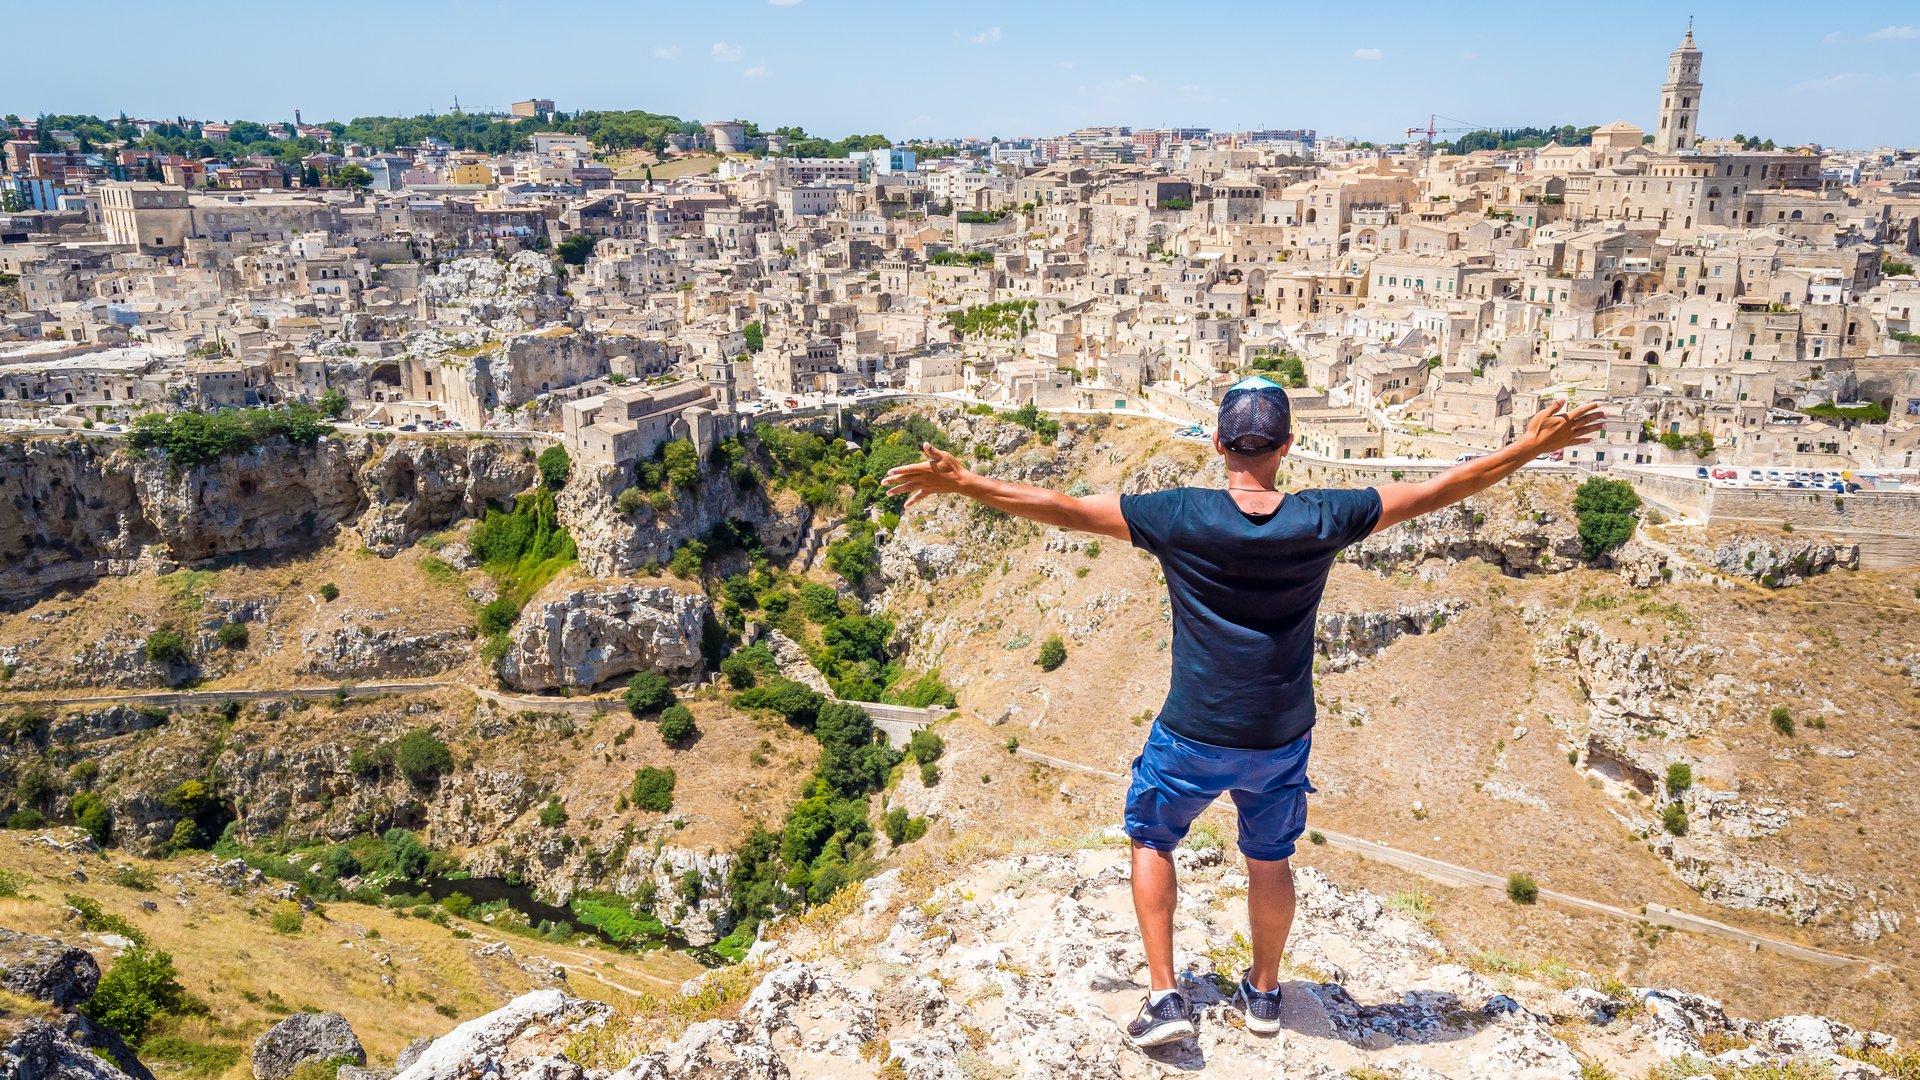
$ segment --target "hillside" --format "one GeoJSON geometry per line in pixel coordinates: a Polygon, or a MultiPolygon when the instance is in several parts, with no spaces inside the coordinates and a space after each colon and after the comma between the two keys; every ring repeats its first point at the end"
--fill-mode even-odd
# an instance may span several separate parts
{"type": "MultiPolygon", "coordinates": [[[[16,533],[38,569],[0,623],[5,811],[70,823],[96,798],[110,821],[111,859],[157,856],[156,874],[188,874],[218,850],[295,881],[333,911],[388,891],[501,895],[585,933],[617,910],[641,929],[628,943],[744,949],[759,918],[826,900],[836,884],[934,853],[968,862],[984,838],[1043,846],[1099,834],[1117,819],[1123,774],[1166,687],[1170,627],[1156,565],[1122,544],[1060,534],[947,500],[894,519],[864,480],[936,436],[984,470],[1078,492],[1219,483],[1209,451],[1139,419],[1063,418],[1056,434],[972,411],[891,409],[859,416],[850,443],[804,435],[747,447],[692,486],[664,481],[631,511],[616,505],[629,479],[580,469],[549,498],[526,456],[477,440],[354,440],[297,465],[313,482],[292,495],[261,484],[273,455],[180,473],[96,458],[82,441],[38,442],[1,477],[39,510],[16,533]],[[786,676],[865,700],[958,697],[929,765],[854,749],[775,693],[786,676]],[[475,519],[489,502],[553,514],[577,548],[577,562],[490,564],[475,519]],[[672,742],[617,696],[631,672],[663,672],[695,729],[672,742]],[[127,482],[144,526],[98,536],[89,508],[127,482]],[[429,862],[396,876],[384,835],[398,828],[418,839],[429,862]],[[641,808],[635,780],[651,768],[673,771],[669,809],[641,808]],[[186,497],[233,510],[190,529],[162,512],[186,497]],[[164,629],[180,633],[189,664],[154,661],[149,644],[164,629]],[[339,850],[377,866],[364,880],[328,869],[339,850]],[[233,527],[261,500],[286,530],[233,527]],[[481,626],[489,605],[506,598],[514,615],[503,631],[481,626]],[[1034,662],[1056,633],[1067,659],[1051,672],[1034,662]],[[299,506],[332,506],[326,527],[301,528],[299,506]],[[25,467],[34,454],[64,477],[56,486],[25,467]],[[726,649],[743,658],[712,683],[726,649]]],[[[1919,883],[1909,840],[1919,607],[1911,574],[1849,570],[1849,553],[1763,532],[1712,533],[1651,519],[1613,560],[1583,560],[1570,506],[1576,477],[1531,472],[1454,510],[1371,537],[1336,567],[1322,612],[1312,826],[1339,840],[1303,846],[1298,861],[1349,887],[1419,895],[1440,947],[1510,972],[1579,969],[1619,982],[1704,993],[1747,1017],[1810,1013],[1911,1038],[1920,1028],[1908,934],[1919,883]],[[1529,873],[1542,889],[1625,910],[1617,917],[1552,901],[1520,907],[1449,872],[1416,876],[1416,856],[1494,876],[1529,873]],[[1723,923],[1736,939],[1674,929],[1661,907],[1723,923]],[[1774,942],[1830,953],[1836,966],[1774,951],[1774,942]]],[[[1378,469],[1297,462],[1283,485],[1378,483],[1378,469]]],[[[1203,836],[1232,836],[1226,805],[1209,812],[1203,836]]],[[[524,987],[460,1003],[469,1017],[524,987]]],[[[1463,1057],[1429,1067],[1474,1075],[1463,1057]]]]}

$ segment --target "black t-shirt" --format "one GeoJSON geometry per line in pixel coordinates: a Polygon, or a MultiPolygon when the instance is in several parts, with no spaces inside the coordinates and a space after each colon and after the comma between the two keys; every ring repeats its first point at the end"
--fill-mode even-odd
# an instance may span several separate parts
{"type": "Polygon", "coordinates": [[[1247,515],[1225,490],[1178,488],[1149,494],[1122,497],[1121,508],[1135,546],[1157,555],[1167,580],[1174,624],[1171,687],[1158,721],[1177,734],[1204,743],[1239,749],[1276,749],[1304,735],[1314,724],[1315,706],[1311,680],[1317,610],[1336,552],[1371,533],[1381,514],[1381,500],[1374,489],[1316,489],[1287,494],[1272,515],[1247,515]]]}

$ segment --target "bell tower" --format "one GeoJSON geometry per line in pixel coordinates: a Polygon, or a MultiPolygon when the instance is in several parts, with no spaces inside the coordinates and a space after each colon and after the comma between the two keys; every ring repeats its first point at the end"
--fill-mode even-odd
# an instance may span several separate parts
{"type": "Polygon", "coordinates": [[[1698,143],[1697,125],[1702,89],[1700,78],[1702,54],[1695,44],[1690,20],[1686,35],[1679,47],[1670,54],[1667,82],[1662,86],[1658,126],[1655,133],[1653,146],[1657,153],[1667,154],[1696,148],[1698,143]]]}

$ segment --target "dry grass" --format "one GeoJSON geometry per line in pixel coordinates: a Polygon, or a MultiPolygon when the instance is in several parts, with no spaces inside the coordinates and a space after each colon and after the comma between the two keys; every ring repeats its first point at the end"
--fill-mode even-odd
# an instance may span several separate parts
{"type": "MultiPolygon", "coordinates": [[[[293,1010],[318,1008],[345,1015],[374,1060],[387,1061],[415,1037],[442,1034],[458,1022],[439,1011],[450,1008],[460,1020],[481,1014],[540,984],[509,959],[476,957],[475,950],[494,936],[483,923],[455,923],[474,935],[468,940],[454,938],[452,929],[376,907],[340,902],[308,916],[298,934],[275,933],[267,923],[274,904],[260,891],[227,892],[196,872],[209,861],[202,855],[161,862],[115,856],[155,874],[162,884],[158,893],[146,893],[112,884],[106,858],[65,856],[32,841],[31,834],[0,833],[0,865],[28,879],[21,895],[0,900],[0,925],[58,934],[71,943],[93,948],[105,968],[112,955],[61,922],[62,895],[69,890],[87,895],[147,933],[155,948],[172,953],[184,987],[209,1007],[207,1018],[179,1021],[163,1031],[195,1042],[249,1044],[252,1038],[293,1010]],[[71,882],[69,873],[77,867],[89,875],[85,884],[71,882]],[[140,900],[156,900],[155,912],[141,910],[140,900]],[[185,907],[174,900],[177,892],[188,896],[185,907]]],[[[615,983],[643,987],[655,978],[673,984],[699,970],[690,959],[674,953],[619,954],[596,948],[546,945],[508,937],[516,954],[543,954],[563,963],[590,967],[615,983]]],[[[571,992],[630,1008],[634,998],[596,979],[576,977],[570,983],[571,992]]],[[[250,1074],[244,1059],[224,1076],[242,1080],[250,1074]]]]}

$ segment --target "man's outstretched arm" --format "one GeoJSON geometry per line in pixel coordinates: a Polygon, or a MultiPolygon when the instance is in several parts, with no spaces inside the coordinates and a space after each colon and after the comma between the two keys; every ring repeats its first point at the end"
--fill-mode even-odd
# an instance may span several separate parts
{"type": "Polygon", "coordinates": [[[951,493],[962,495],[1000,511],[1052,526],[1100,534],[1129,541],[1130,531],[1121,513],[1119,495],[1109,494],[1074,497],[1040,487],[986,478],[965,469],[954,455],[928,444],[922,446],[928,460],[891,469],[884,481],[888,495],[907,494],[906,507],[911,507],[929,495],[951,493]]]}
{"type": "Polygon", "coordinates": [[[1565,401],[1555,400],[1539,411],[1528,423],[1525,434],[1506,447],[1458,465],[1422,482],[1384,484],[1377,489],[1383,507],[1375,532],[1401,522],[1461,501],[1495,484],[1540,455],[1590,441],[1607,419],[1597,402],[1564,412],[1565,401]]]}

